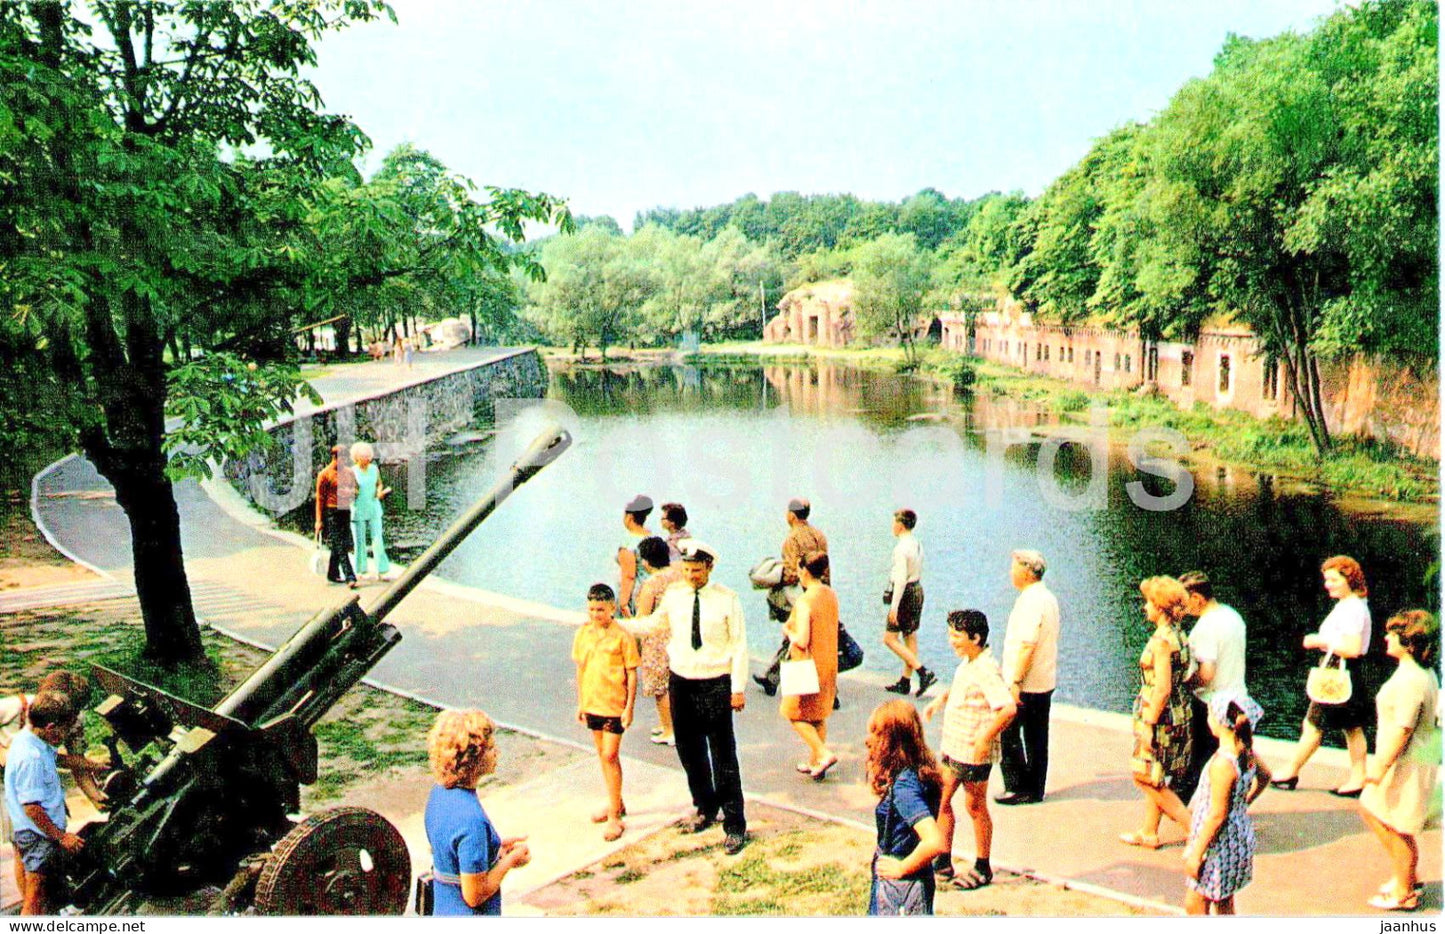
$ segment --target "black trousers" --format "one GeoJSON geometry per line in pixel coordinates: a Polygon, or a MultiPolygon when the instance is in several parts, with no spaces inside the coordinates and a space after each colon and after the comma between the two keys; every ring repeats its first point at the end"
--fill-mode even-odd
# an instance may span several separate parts
{"type": "Polygon", "coordinates": [[[352,547],[352,533],[351,510],[324,510],[324,531],[330,554],[327,572],[327,579],[334,582],[350,582],[357,579],[351,563],[350,554],[352,547]]]}
{"type": "Polygon", "coordinates": [[[677,755],[686,774],[693,802],[699,814],[714,818],[721,811],[725,832],[741,834],[746,831],[743,792],[736,750],[729,676],[699,680],[683,678],[672,672],[670,676],[670,690],[677,755]]]}
{"type": "Polygon", "coordinates": [[[1178,783],[1171,786],[1185,804],[1189,804],[1201,778],[1203,770],[1218,748],[1218,739],[1213,735],[1208,726],[1208,709],[1206,704],[1197,697],[1191,697],[1191,751],[1187,770],[1178,783]]]}
{"type": "Polygon", "coordinates": [[[1000,767],[1007,793],[1028,795],[1042,800],[1045,791],[1048,763],[1048,738],[1052,691],[1035,693],[1021,692],[1016,717],[1001,735],[1001,756],[1000,767]]]}

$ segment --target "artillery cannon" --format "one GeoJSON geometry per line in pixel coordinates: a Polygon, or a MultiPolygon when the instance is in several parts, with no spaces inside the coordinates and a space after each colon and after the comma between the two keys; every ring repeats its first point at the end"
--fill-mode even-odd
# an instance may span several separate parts
{"type": "Polygon", "coordinates": [[[362,608],[357,597],[314,616],[214,708],[207,709],[97,665],[94,678],[109,695],[96,710],[110,725],[113,772],[105,782],[107,820],[82,827],[85,847],[67,868],[71,904],[88,915],[132,912],[144,901],[220,889],[205,907],[213,913],[237,912],[251,905],[262,914],[399,914],[405,909],[411,881],[410,860],[401,834],[377,812],[355,807],[330,808],[297,821],[301,786],[318,778],[317,744],[311,728],[403,638],[384,618],[516,488],[558,457],[572,442],[566,431],[554,427],[536,439],[493,489],[452,524],[370,607],[362,608]],[[132,752],[131,762],[121,761],[121,742],[132,752]]]}

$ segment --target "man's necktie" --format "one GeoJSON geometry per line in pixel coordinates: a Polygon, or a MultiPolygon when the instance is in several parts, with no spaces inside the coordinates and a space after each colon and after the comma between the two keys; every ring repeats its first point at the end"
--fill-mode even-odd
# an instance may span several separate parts
{"type": "Polygon", "coordinates": [[[700,650],[702,646],[701,627],[701,617],[700,594],[700,590],[694,590],[694,602],[692,612],[692,620],[691,643],[693,650],[700,650]]]}

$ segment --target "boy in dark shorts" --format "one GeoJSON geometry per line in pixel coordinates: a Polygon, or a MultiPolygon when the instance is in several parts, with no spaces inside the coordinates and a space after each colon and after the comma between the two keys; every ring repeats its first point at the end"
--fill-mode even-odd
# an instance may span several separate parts
{"type": "Polygon", "coordinates": [[[58,880],[61,854],[78,852],[84,844],[80,837],[65,830],[67,819],[64,790],[59,776],[56,747],[61,745],[75,723],[76,711],[68,696],[60,693],[46,693],[38,696],[27,712],[27,728],[16,735],[9,748],[6,762],[5,805],[12,825],[15,856],[23,868],[22,915],[54,914],[53,894],[58,880]]]}
{"type": "Polygon", "coordinates": [[[966,891],[989,885],[993,875],[990,862],[993,823],[988,810],[987,786],[993,762],[999,761],[999,736],[1016,714],[1016,705],[997,661],[987,647],[988,623],[985,615],[977,610],[950,611],[947,618],[950,645],[961,660],[950,688],[925,708],[922,715],[927,722],[942,708],[944,716],[940,763],[943,778],[938,825],[949,848],[936,859],[935,868],[940,880],[966,891]],[[951,857],[956,818],[952,799],[961,784],[965,794],[965,808],[973,824],[976,855],[974,866],[965,874],[955,877],[951,857]]]}
{"type": "Polygon", "coordinates": [[[615,624],[616,595],[608,585],[598,583],[589,588],[587,607],[589,621],[575,635],[571,656],[577,667],[578,702],[577,719],[592,732],[608,794],[608,805],[592,817],[594,823],[606,823],[603,838],[609,842],[618,839],[625,829],[622,819],[626,812],[622,797],[622,771],[620,761],[620,742],[625,729],[632,724],[637,685],[637,669],[640,657],[636,638],[615,624]]]}

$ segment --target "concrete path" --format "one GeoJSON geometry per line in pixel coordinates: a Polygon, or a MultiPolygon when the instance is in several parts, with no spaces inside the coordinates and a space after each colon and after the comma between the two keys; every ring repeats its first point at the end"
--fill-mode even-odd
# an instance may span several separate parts
{"type": "MultiPolygon", "coordinates": [[[[570,642],[580,615],[432,580],[407,599],[392,617],[406,638],[374,671],[373,680],[414,696],[453,706],[481,706],[501,723],[580,744],[590,739],[576,721],[570,642]]],[[[1049,797],[1042,805],[995,809],[995,864],[1108,888],[1138,899],[1181,905],[1184,889],[1179,845],[1148,852],[1117,843],[1117,834],[1136,827],[1143,805],[1126,772],[1131,742],[1127,717],[1055,706],[1049,797]]],[[[1301,791],[1266,793],[1254,810],[1260,845],[1253,884],[1237,901],[1249,915],[1370,915],[1366,900],[1390,872],[1381,848],[1364,830],[1353,803],[1326,794],[1345,777],[1343,752],[1325,749],[1304,771],[1301,791]]],[[[178,489],[188,567],[200,614],[225,631],[273,647],[319,609],[346,600],[347,592],[310,574],[310,543],[244,516],[223,490],[182,483],[178,489]]],[[[812,783],[792,769],[804,749],[771,700],[752,688],[737,724],[744,780],[749,795],[823,815],[870,823],[874,802],[862,783],[862,745],[868,713],[885,695],[880,676],[844,676],[841,709],[830,721],[830,735],[842,762],[824,783],[812,783]]],[[[122,581],[128,572],[129,555],[124,518],[89,465],[73,457],[36,478],[36,517],[46,535],[73,556],[122,581]]],[[[518,786],[497,798],[520,795],[508,832],[532,832],[540,862],[535,872],[564,874],[591,861],[592,829],[579,809],[593,805],[594,765],[570,784],[563,775],[549,786],[539,777],[540,803],[518,786]],[[543,836],[567,858],[542,861],[543,836]],[[585,778],[586,795],[571,794],[585,778]]],[[[649,743],[646,730],[656,721],[649,701],[639,699],[638,725],[624,740],[629,801],[662,772],[681,782],[674,751],[649,743]]],[[[1422,876],[1429,883],[1426,905],[1440,910],[1441,840],[1438,817],[1421,838],[1422,876]]],[[[1276,764],[1288,755],[1289,744],[1261,740],[1265,757],[1276,764]]],[[[756,594],[743,595],[754,625],[768,626],[756,594]]],[[[356,388],[359,380],[331,383],[317,380],[321,394],[356,388]]],[[[971,835],[963,827],[956,848],[961,857],[971,853],[971,835]]],[[[656,804],[660,816],[675,808],[675,796],[656,804]]],[[[372,374],[374,392],[385,390],[385,372],[372,374]]],[[[363,591],[363,604],[378,592],[374,584],[363,591]]],[[[1166,826],[1165,841],[1182,838],[1166,826]]]]}

